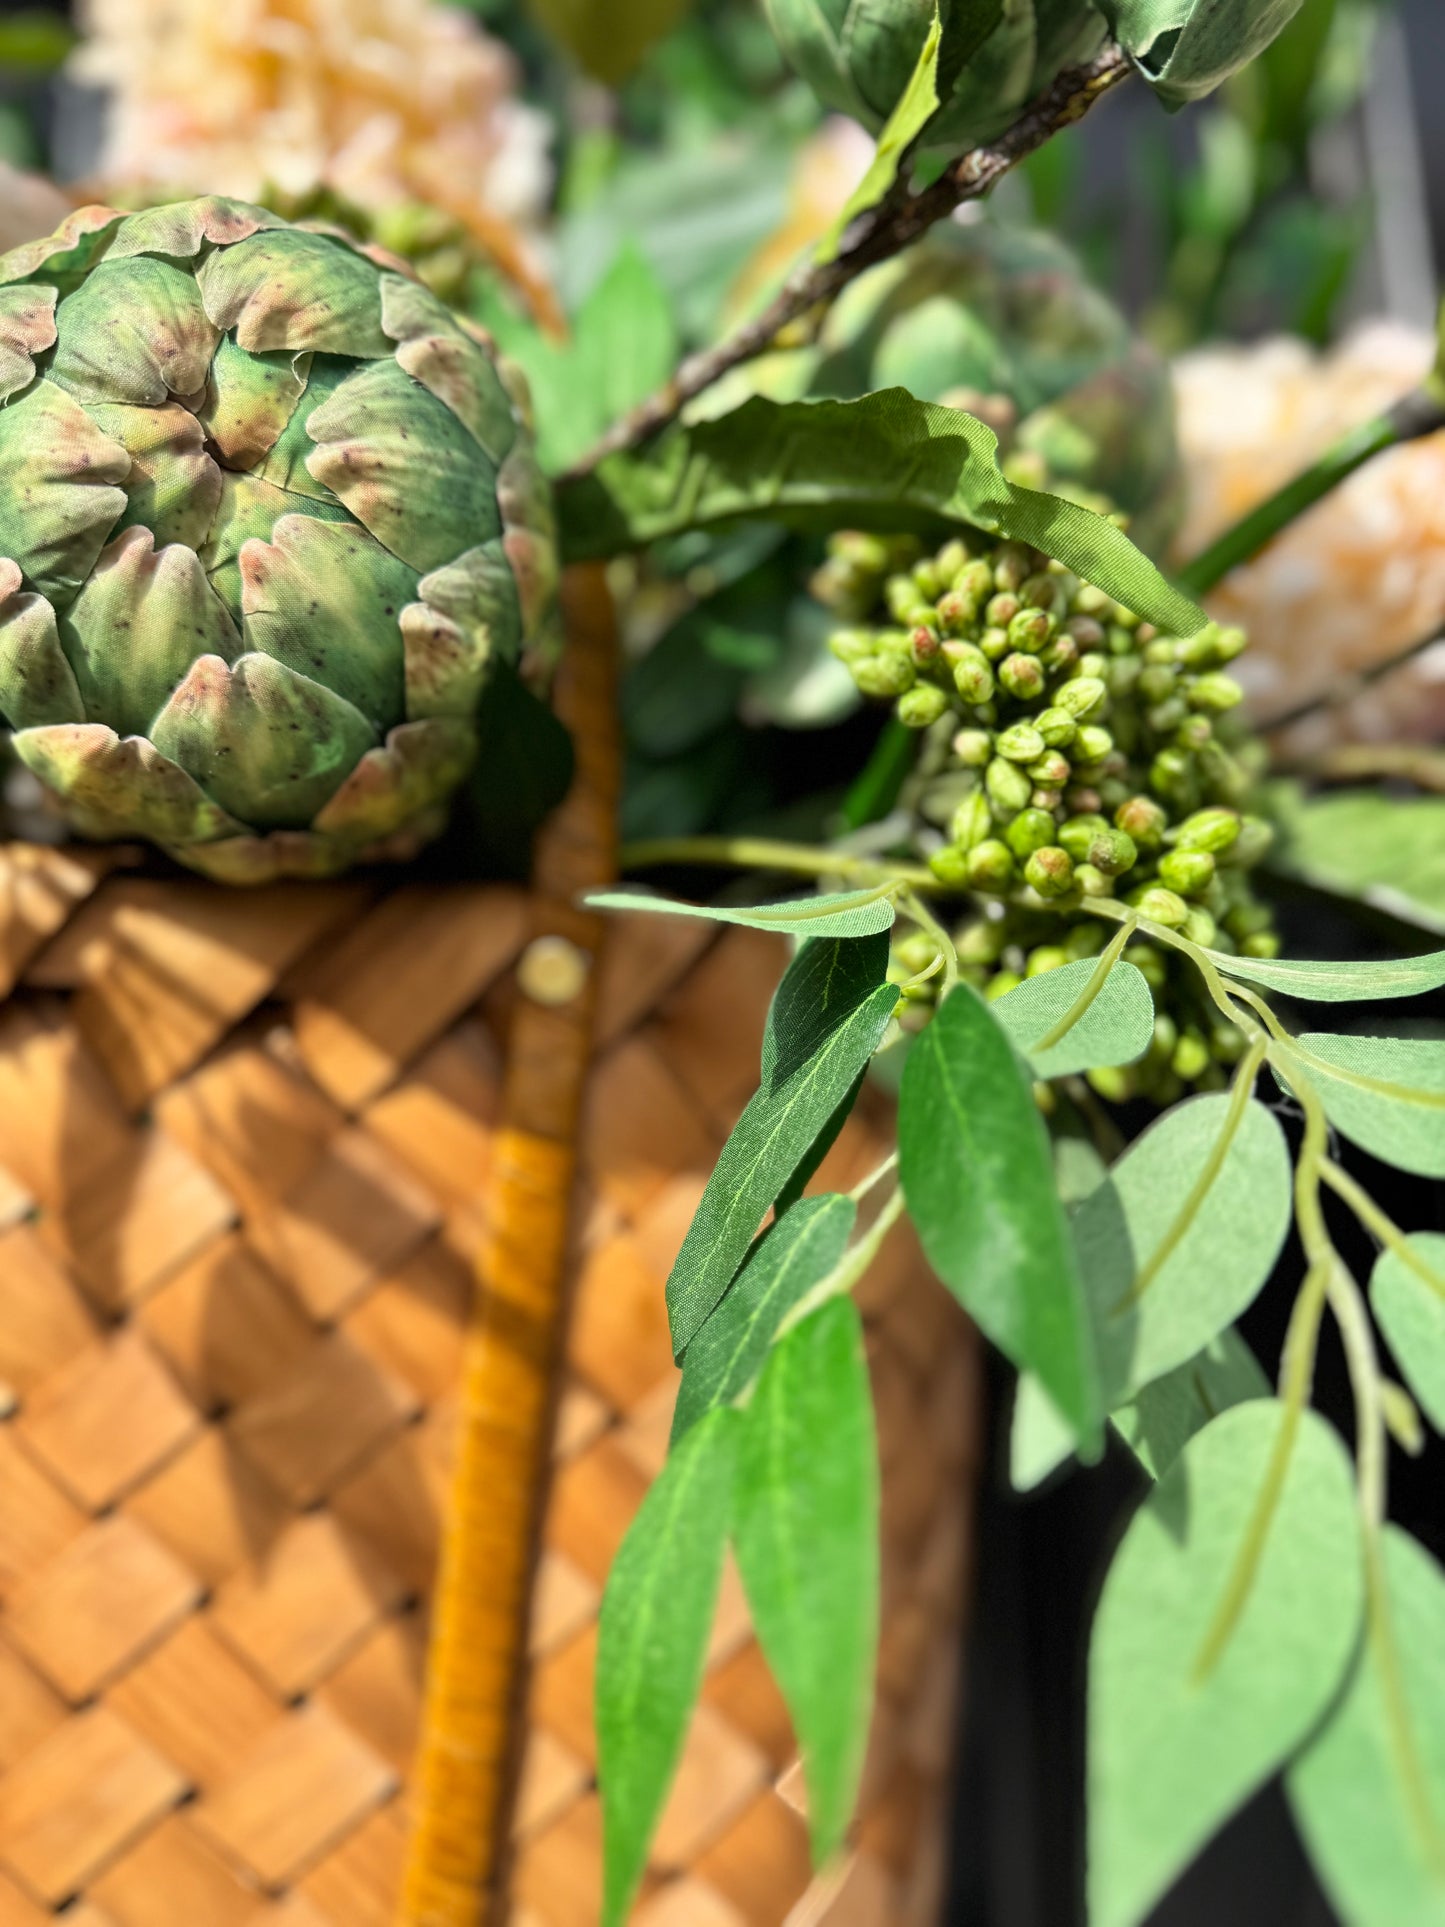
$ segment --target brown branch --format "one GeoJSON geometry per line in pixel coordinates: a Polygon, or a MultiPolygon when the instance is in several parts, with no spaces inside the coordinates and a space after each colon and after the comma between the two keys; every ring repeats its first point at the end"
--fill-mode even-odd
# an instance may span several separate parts
{"type": "Polygon", "coordinates": [[[766,351],[784,329],[814,309],[830,303],[846,285],[870,267],[901,252],[960,205],[984,196],[1004,175],[1060,131],[1079,120],[1104,95],[1132,72],[1125,55],[1112,44],[1086,66],[1065,71],[996,142],[972,150],[950,165],[939,178],[915,194],[903,179],[881,203],[859,215],[846,232],[837,254],[829,260],[804,259],[765,309],[724,341],[687,357],[664,388],[618,421],[563,479],[574,480],[591,472],[608,455],[640,445],[666,427],[690,401],[736,367],[766,351]]]}

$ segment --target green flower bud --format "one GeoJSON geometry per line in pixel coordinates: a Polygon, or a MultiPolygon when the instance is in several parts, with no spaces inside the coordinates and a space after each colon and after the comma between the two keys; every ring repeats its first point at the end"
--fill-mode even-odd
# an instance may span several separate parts
{"type": "Polygon", "coordinates": [[[985,774],[985,783],[989,799],[1002,817],[1010,818],[1028,806],[1033,787],[1024,771],[1005,758],[995,757],[988,765],[985,774]]]}
{"type": "Polygon", "coordinates": [[[1215,869],[1215,857],[1204,851],[1174,849],[1166,853],[1160,860],[1158,867],[1159,878],[1166,888],[1186,897],[1198,897],[1207,889],[1214,879],[1215,869]]]}
{"type": "Polygon", "coordinates": [[[1056,635],[1040,654],[1040,659],[1047,669],[1057,672],[1068,672],[1075,666],[1079,657],[1078,645],[1067,635],[1061,633],[1056,635]]]}
{"type": "Polygon", "coordinates": [[[1076,888],[1087,898],[1106,898],[1114,896],[1115,880],[1092,864],[1084,863],[1075,865],[1074,878],[1076,888]]]}
{"type": "Polygon", "coordinates": [[[910,627],[921,621],[932,620],[935,614],[930,599],[924,596],[909,576],[893,576],[887,583],[884,594],[885,605],[895,621],[910,627]]]}
{"type": "Polygon", "coordinates": [[[979,639],[979,645],[986,657],[992,662],[1000,661],[1009,651],[1007,628],[995,627],[985,627],[979,639]]]}
{"type": "Polygon", "coordinates": [[[1011,648],[1033,655],[1038,654],[1052,640],[1056,627],[1053,616],[1041,608],[1023,608],[1016,613],[1008,624],[1008,635],[1011,648]]]}
{"type": "Polygon", "coordinates": [[[994,591],[993,571],[989,563],[980,557],[967,562],[954,576],[952,582],[953,591],[970,598],[981,607],[991,598],[994,591]]]}
{"type": "Polygon", "coordinates": [[[1117,705],[1132,699],[1142,672],[1142,666],[1138,657],[1133,654],[1115,658],[1111,661],[1106,679],[1112,701],[1117,705]]]}
{"type": "Polygon", "coordinates": [[[1051,749],[1064,750],[1072,743],[1077,729],[1077,721],[1066,708],[1054,706],[1041,711],[1033,720],[1035,726],[1047,747],[1051,749]]]}
{"type": "Polygon", "coordinates": [[[921,596],[930,602],[935,602],[944,589],[946,579],[937,559],[926,557],[915,563],[912,572],[912,580],[921,596]]]}
{"type": "Polygon", "coordinates": [[[967,851],[991,835],[993,828],[993,818],[987,798],[981,790],[974,790],[959,804],[952,817],[949,829],[950,842],[967,851]]]}
{"type": "Polygon", "coordinates": [[[962,890],[970,886],[969,853],[951,843],[932,853],[928,859],[931,872],[946,886],[962,890]]]}
{"type": "Polygon", "coordinates": [[[1009,887],[1015,876],[1015,866],[1012,854],[1005,843],[996,839],[989,839],[975,846],[967,855],[969,886],[980,891],[1003,891],[1009,887]]]}
{"type": "Polygon", "coordinates": [[[945,713],[949,707],[947,695],[933,683],[918,684],[898,699],[895,712],[900,722],[910,729],[927,729],[945,713]]]}
{"type": "Polygon", "coordinates": [[[1026,608],[1033,608],[1055,615],[1067,598],[1061,577],[1046,570],[1033,572],[1020,586],[1018,593],[1021,601],[1026,608]]]}
{"type": "MultiPolygon", "coordinates": [[[[1075,923],[1068,931],[1064,939],[1064,946],[1071,961],[1079,961],[1098,954],[1104,947],[1107,935],[1105,926],[1098,919],[1088,918],[1075,923]]],[[[1080,865],[1076,866],[1075,875],[1077,884],[1080,865]]]]}
{"type": "Polygon", "coordinates": [[[1246,646],[1244,631],[1236,628],[1226,628],[1212,622],[1193,636],[1179,641],[1174,645],[1178,660],[1191,670],[1212,671],[1235,658],[1246,646]]]}
{"type": "Polygon", "coordinates": [[[939,655],[942,645],[937,630],[921,624],[914,627],[909,634],[909,654],[916,666],[922,668],[929,666],[939,655]]]}
{"type": "Polygon", "coordinates": [[[954,936],[960,963],[990,965],[997,963],[1007,946],[1007,934],[1002,920],[980,918],[966,926],[954,936]]]}
{"type": "Polygon", "coordinates": [[[1068,819],[1059,830],[1055,839],[1077,863],[1087,860],[1089,850],[1097,835],[1108,828],[1107,820],[1097,813],[1080,813],[1068,819]]]}
{"type": "Polygon", "coordinates": [[[1009,592],[994,595],[985,606],[985,619],[988,626],[1002,628],[1006,630],[1021,606],[1017,596],[1009,592]]]}
{"type": "Polygon", "coordinates": [[[1280,941],[1277,935],[1272,932],[1261,932],[1246,938],[1241,945],[1241,953],[1245,956],[1261,960],[1272,960],[1279,955],[1280,941]]]}
{"type": "Polygon", "coordinates": [[[1202,1033],[1191,1026],[1180,1036],[1170,1060],[1172,1071],[1186,1083],[1192,1083],[1208,1068],[1211,1058],[1208,1044],[1202,1033]]]}
{"type": "Polygon", "coordinates": [[[1107,700],[1107,685],[1098,677],[1081,675],[1064,682],[1057,691],[1057,705],[1065,710],[1078,722],[1082,722],[1099,711],[1107,700]]]}
{"type": "Polygon", "coordinates": [[[1031,763],[1043,754],[1045,745],[1042,736],[1030,723],[1020,722],[1000,732],[995,741],[996,752],[1012,762],[1024,764],[1031,763]]]}
{"type": "Polygon", "coordinates": [[[829,650],[838,660],[850,666],[874,655],[876,644],[875,632],[863,629],[842,629],[833,632],[829,639],[829,650]]]}
{"type": "Polygon", "coordinates": [[[1116,826],[1130,835],[1140,849],[1151,850],[1160,848],[1168,822],[1167,814],[1159,804],[1148,796],[1136,795],[1117,806],[1113,817],[1116,826]]]}
{"type": "Polygon", "coordinates": [[[1123,1104],[1133,1097],[1137,1088],[1137,1081],[1132,1066],[1097,1067],[1086,1072],[1086,1081],[1093,1090],[1108,1103],[1123,1104]]]}
{"type": "Polygon", "coordinates": [[[1221,673],[1208,673],[1197,677],[1187,690],[1187,700],[1193,708],[1213,713],[1223,713],[1237,706],[1244,700],[1244,690],[1236,680],[1221,673]]]}
{"type": "Polygon", "coordinates": [[[1167,928],[1180,929],[1189,915],[1188,907],[1181,897],[1166,887],[1148,886],[1130,895],[1129,902],[1146,918],[1167,928]]]}
{"type": "Polygon", "coordinates": [[[987,1002],[997,1001],[1022,983],[1023,979],[1016,971],[999,970],[989,981],[984,991],[984,997],[987,1002]]]}
{"type": "Polygon", "coordinates": [[[1155,704],[1146,711],[1145,721],[1148,727],[1155,735],[1166,736],[1174,732],[1190,713],[1182,696],[1176,695],[1163,702],[1155,704]]]}
{"type": "Polygon", "coordinates": [[[1167,983],[1168,972],[1166,960],[1159,950],[1150,944],[1133,944],[1129,950],[1129,958],[1140,970],[1151,990],[1156,996],[1164,993],[1167,983]]]}
{"type": "Polygon", "coordinates": [[[1026,862],[1024,873],[1026,882],[1041,896],[1055,898],[1068,894],[1074,886],[1074,864],[1066,850],[1057,845],[1049,845],[1035,850],[1026,862]]]}
{"type": "Polygon", "coordinates": [[[987,730],[972,728],[962,728],[952,738],[952,752],[958,762],[969,768],[983,768],[992,756],[992,734],[987,730]]]}
{"type": "Polygon", "coordinates": [[[1147,1054],[1153,1061],[1168,1061],[1177,1045],[1179,1034],[1178,1027],[1172,1016],[1165,1011],[1157,1011],[1154,1019],[1152,1035],[1147,1054]]]}
{"type": "Polygon", "coordinates": [[[1061,791],[1072,775],[1072,766],[1069,760],[1056,751],[1046,751],[1043,755],[1028,766],[1028,772],[1035,783],[1041,787],[1061,791]]]}
{"type": "Polygon", "coordinates": [[[1165,748],[1155,756],[1150,767],[1150,787],[1158,794],[1186,809],[1191,809],[1195,803],[1198,785],[1192,761],[1184,751],[1176,748],[1165,748]]]}
{"type": "Polygon", "coordinates": [[[1191,941],[1205,948],[1213,947],[1218,941],[1218,929],[1215,919],[1207,909],[1195,905],[1191,907],[1181,933],[1191,941]]]}
{"type": "Polygon", "coordinates": [[[912,687],[916,679],[916,672],[912,663],[905,658],[889,654],[873,656],[850,665],[854,681],[863,695],[875,698],[892,698],[903,694],[912,687]]]}
{"type": "Polygon", "coordinates": [[[946,657],[951,666],[954,685],[959,695],[967,702],[974,705],[989,701],[995,693],[995,676],[989,661],[977,646],[964,642],[951,642],[945,646],[946,657]]]}
{"type": "Polygon", "coordinates": [[[1059,945],[1040,945],[1028,954],[1025,969],[1026,977],[1031,978],[1046,974],[1067,964],[1071,959],[1066,949],[1059,945]]]}
{"type": "Polygon", "coordinates": [[[1016,652],[1007,655],[999,665],[998,678],[1006,690],[1018,700],[1027,702],[1036,699],[1043,691],[1045,678],[1043,669],[1036,657],[1016,652]]]}
{"type": "Polygon", "coordinates": [[[995,582],[1001,590],[1016,592],[1033,571],[1033,553],[1020,542],[1007,541],[999,545],[993,556],[995,582]]]}
{"type": "Polygon", "coordinates": [[[1073,607],[1076,613],[1097,618],[1107,612],[1111,606],[1111,599],[1106,592],[1095,585],[1085,582],[1080,585],[1073,598],[1073,607]]]}
{"type": "Polygon", "coordinates": [[[938,602],[936,612],[941,631],[945,635],[951,637],[963,636],[978,621],[979,605],[975,599],[956,589],[944,594],[938,602]]]}
{"type": "Polygon", "coordinates": [[[1178,682],[1177,670],[1171,665],[1147,663],[1140,673],[1136,686],[1140,699],[1151,705],[1160,705],[1175,696],[1178,682]]]}
{"type": "Polygon", "coordinates": [[[1257,864],[1273,845],[1275,833],[1272,825],[1258,816],[1246,815],[1241,818],[1239,837],[1227,854],[1231,867],[1248,868],[1257,864]]]}
{"type": "Polygon", "coordinates": [[[1095,651],[1083,651],[1078,658],[1078,672],[1080,677],[1088,677],[1097,680],[1104,680],[1111,660],[1108,655],[1095,651]]]}
{"type": "Polygon", "coordinates": [[[890,963],[901,968],[905,975],[914,975],[928,968],[933,962],[937,953],[936,942],[927,933],[919,931],[893,943],[890,963]]]}
{"type": "Polygon", "coordinates": [[[1088,863],[1109,877],[1116,877],[1129,871],[1137,863],[1138,851],[1132,837],[1126,831],[1106,828],[1098,832],[1089,845],[1087,855],[1088,863]]]}
{"type": "Polygon", "coordinates": [[[954,537],[944,544],[934,559],[939,574],[945,584],[957,586],[956,578],[960,570],[968,563],[970,553],[966,542],[960,537],[954,537]]]}
{"type": "Polygon", "coordinates": [[[1194,713],[1187,716],[1179,725],[1175,733],[1175,743],[1187,751],[1198,751],[1211,744],[1213,726],[1208,716],[1198,713],[1194,713]]]}
{"type": "Polygon", "coordinates": [[[1114,750],[1115,740],[1111,732],[1101,726],[1085,723],[1078,729],[1074,746],[1074,759],[1076,763],[1090,765],[1101,762],[1114,750]]]}
{"type": "Polygon", "coordinates": [[[1180,824],[1172,839],[1177,849],[1185,851],[1205,851],[1216,857],[1231,849],[1238,841],[1241,831],[1241,819],[1238,813],[1226,808],[1210,808],[1194,812],[1180,824]]]}
{"type": "Polygon", "coordinates": [[[1008,826],[1005,832],[1005,840],[1016,857],[1024,862],[1036,851],[1052,843],[1055,835],[1055,824],[1052,815],[1047,811],[1030,807],[1020,812],[1008,826]]]}

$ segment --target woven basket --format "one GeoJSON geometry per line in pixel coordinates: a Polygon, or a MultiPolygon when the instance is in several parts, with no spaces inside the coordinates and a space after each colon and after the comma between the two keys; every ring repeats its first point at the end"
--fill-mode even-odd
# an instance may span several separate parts
{"type": "MultiPolygon", "coordinates": [[[[464,1364],[516,1343],[472,1283],[495,1186],[504,1056],[521,1010],[514,965],[536,928],[535,905],[518,889],[370,880],[236,892],[137,869],[114,854],[9,846],[0,859],[0,1357],[8,1409],[0,1441],[0,1927],[309,1927],[424,1927],[466,1919],[533,1927],[588,1927],[598,1912],[601,1834],[589,1696],[600,1591],[610,1560],[664,1452],[674,1388],[662,1283],[722,1138],[754,1085],[762,1019],[782,961],[774,938],[631,920],[608,932],[578,1155],[564,1368],[554,1375],[549,1483],[523,1459],[524,1506],[491,1519],[497,1563],[525,1574],[528,1638],[499,1636],[485,1717],[512,1765],[494,1813],[463,1816],[472,1836],[494,1833],[464,1911],[415,1899],[436,1788],[417,1769],[433,1590],[458,1432],[464,1364]]],[[[936,1923],[978,1416],[976,1342],[902,1236],[894,1236],[864,1288],[885,1469],[885,1609],[879,1701],[854,1855],[828,1891],[809,1884],[794,1745],[732,1574],[726,1581],[700,1710],[634,1919],[645,1927],[763,1927],[789,1919],[863,1927],[936,1923]]],[[[817,1181],[848,1186],[885,1152],[887,1108],[865,1101],[817,1181]]],[[[510,1452],[504,1411],[487,1450],[510,1452]]]]}

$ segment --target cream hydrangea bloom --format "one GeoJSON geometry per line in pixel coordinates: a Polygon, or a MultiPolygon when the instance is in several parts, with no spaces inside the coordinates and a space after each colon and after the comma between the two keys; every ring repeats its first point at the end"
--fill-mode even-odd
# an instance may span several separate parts
{"type": "MultiPolygon", "coordinates": [[[[1249,629],[1253,645],[1239,666],[1259,718],[1283,713],[1405,649],[1445,621],[1445,433],[1378,456],[1284,533],[1254,562],[1235,571],[1208,600],[1213,614],[1249,629]]],[[[1187,473],[1189,506],[1176,551],[1188,557],[1320,454],[1332,441],[1402,397],[1431,369],[1434,340],[1421,331],[1375,322],[1324,356],[1295,340],[1277,339],[1251,348],[1208,348],[1185,357],[1175,366],[1180,438],[1187,473]]],[[[1341,741],[1445,736],[1445,644],[1439,644],[1400,671],[1290,731],[1290,748],[1310,752],[1341,741]]]]}
{"type": "Polygon", "coordinates": [[[323,184],[370,212],[418,200],[443,209],[524,282],[534,274],[527,237],[545,206],[550,176],[546,119],[515,98],[516,68],[510,53],[460,10],[428,0],[81,0],[81,24],[87,36],[72,62],[77,76],[111,91],[100,173],[105,182],[182,192],[207,191],[253,200],[267,185],[297,196],[323,184]]]}

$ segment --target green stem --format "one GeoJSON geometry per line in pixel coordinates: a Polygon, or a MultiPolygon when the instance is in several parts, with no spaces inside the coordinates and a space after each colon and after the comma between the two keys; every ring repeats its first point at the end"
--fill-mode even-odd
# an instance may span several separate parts
{"type": "Polygon", "coordinates": [[[918,923],[937,945],[944,964],[944,981],[940,991],[940,1002],[956,985],[959,978],[959,965],[956,947],[948,931],[932,914],[912,889],[904,889],[899,906],[903,913],[918,923]]]}
{"type": "Polygon", "coordinates": [[[1445,425],[1445,408],[1428,387],[1414,391],[1384,414],[1347,433],[1312,464],[1238,521],[1180,572],[1179,585],[1195,597],[1207,592],[1236,567],[1252,558],[1283,530],[1377,454],[1398,444],[1434,432],[1445,425]]]}
{"type": "Polygon", "coordinates": [[[771,870],[812,877],[835,877],[865,885],[896,883],[937,894],[944,888],[932,872],[922,867],[853,856],[828,849],[761,838],[700,836],[683,838],[645,840],[622,846],[619,865],[624,871],[672,864],[726,867],[750,870],[771,870]]]}
{"type": "Polygon", "coordinates": [[[1349,1174],[1331,1160],[1326,1158],[1320,1167],[1323,1178],[1351,1209],[1359,1220],[1370,1231],[1435,1294],[1445,1299],[1445,1280],[1428,1265],[1409,1242],[1407,1235],[1349,1174]]]}
{"type": "Polygon", "coordinates": [[[1124,923],[1096,962],[1094,969],[1077,997],[1052,1028],[1031,1047],[1033,1051],[1042,1051],[1058,1044],[1083,1017],[1101,992],[1117,960],[1135,932],[1136,920],[1124,923]]]}
{"type": "Polygon", "coordinates": [[[907,727],[895,717],[889,717],[865,766],[846,793],[840,815],[847,830],[855,831],[887,815],[892,808],[912,766],[919,744],[919,733],[907,727]]]}
{"type": "Polygon", "coordinates": [[[853,1247],[845,1253],[833,1270],[800,1298],[779,1324],[773,1342],[778,1342],[812,1313],[834,1298],[848,1294],[864,1275],[890,1231],[903,1213],[905,1202],[900,1186],[892,1192],[873,1223],[853,1247]]]}

